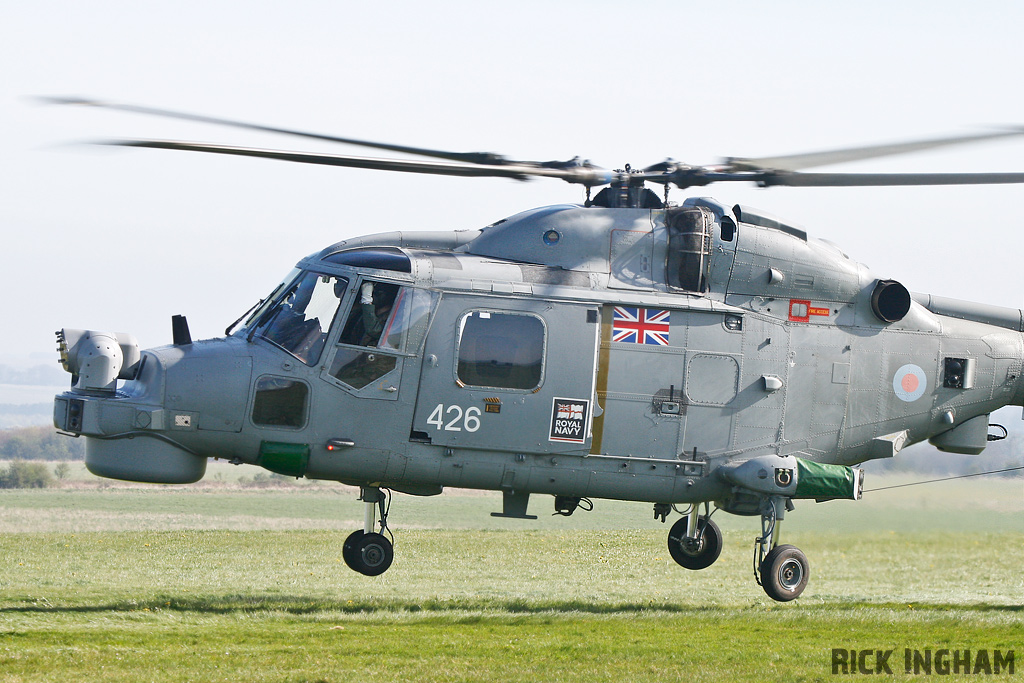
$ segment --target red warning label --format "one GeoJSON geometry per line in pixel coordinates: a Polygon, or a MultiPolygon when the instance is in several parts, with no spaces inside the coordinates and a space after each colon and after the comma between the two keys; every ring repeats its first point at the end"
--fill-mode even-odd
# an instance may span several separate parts
{"type": "Polygon", "coordinates": [[[791,299],[789,307],[789,320],[795,322],[810,322],[811,316],[829,317],[831,313],[829,307],[813,306],[811,301],[807,300],[801,300],[791,299]]]}

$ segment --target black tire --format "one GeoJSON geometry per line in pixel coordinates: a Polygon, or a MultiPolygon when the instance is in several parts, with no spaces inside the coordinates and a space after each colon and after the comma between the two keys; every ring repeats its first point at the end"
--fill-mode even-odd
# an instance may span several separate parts
{"type": "Polygon", "coordinates": [[[772,549],[765,558],[760,567],[760,573],[762,586],[769,597],[778,602],[788,602],[800,596],[806,587],[809,577],[809,566],[806,556],[797,548],[791,545],[779,545],[772,549]]]}
{"type": "Polygon", "coordinates": [[[346,539],[343,545],[343,558],[347,566],[351,569],[359,571],[357,563],[357,556],[356,545],[358,540],[366,533],[361,529],[351,533],[346,539]]]}
{"type": "Polygon", "coordinates": [[[668,550],[674,561],[683,567],[692,570],[699,570],[709,567],[718,559],[723,547],[723,539],[719,527],[712,521],[704,517],[699,518],[697,522],[698,540],[686,539],[687,523],[688,518],[684,516],[678,520],[671,528],[668,539],[668,550]]]}
{"type": "Polygon", "coordinates": [[[393,561],[393,545],[386,537],[379,533],[368,533],[361,536],[353,543],[352,556],[355,570],[367,576],[376,576],[385,572],[391,565],[393,561]]]}

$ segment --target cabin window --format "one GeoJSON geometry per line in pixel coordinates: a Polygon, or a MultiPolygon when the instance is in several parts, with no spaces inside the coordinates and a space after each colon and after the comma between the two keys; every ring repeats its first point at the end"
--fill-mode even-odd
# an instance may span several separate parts
{"type": "Polygon", "coordinates": [[[714,225],[714,214],[703,207],[694,207],[670,213],[667,219],[669,241],[666,271],[668,283],[671,287],[692,292],[703,293],[708,291],[712,248],[712,229],[714,225]]]}
{"type": "Polygon", "coordinates": [[[264,376],[256,382],[252,421],[255,425],[265,426],[298,428],[304,425],[309,388],[305,383],[280,377],[264,376]]]}
{"type": "Polygon", "coordinates": [[[485,311],[473,311],[462,318],[459,326],[457,377],[459,381],[468,386],[529,390],[537,388],[541,384],[545,336],[544,324],[539,317],[529,314],[519,314],[485,311]]]}

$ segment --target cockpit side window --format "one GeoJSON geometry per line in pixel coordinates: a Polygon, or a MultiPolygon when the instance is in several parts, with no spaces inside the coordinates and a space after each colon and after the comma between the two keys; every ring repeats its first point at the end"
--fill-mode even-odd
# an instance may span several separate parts
{"type": "Polygon", "coordinates": [[[699,293],[707,292],[710,288],[709,280],[711,261],[713,228],[715,223],[713,213],[703,207],[687,207],[680,210],[670,212],[667,217],[668,236],[669,240],[666,273],[669,287],[699,293]]]}
{"type": "Polygon", "coordinates": [[[379,342],[379,347],[396,351],[414,353],[420,348],[426,335],[429,317],[435,298],[428,290],[404,288],[398,292],[393,308],[393,312],[384,329],[379,342]]]}
{"type": "Polygon", "coordinates": [[[348,286],[348,279],[310,272],[304,272],[280,293],[268,309],[251,323],[250,335],[262,338],[281,348],[311,367],[319,361],[331,323],[348,286]]]}
{"type": "Polygon", "coordinates": [[[365,280],[360,286],[356,301],[351,310],[338,343],[358,346],[377,347],[399,295],[399,285],[365,280]]]}
{"type": "Polygon", "coordinates": [[[357,390],[395,370],[401,357],[418,353],[426,335],[431,310],[436,296],[428,290],[402,286],[392,283],[364,280],[360,285],[351,309],[348,314],[338,342],[338,348],[330,365],[329,374],[341,382],[357,390]]]}

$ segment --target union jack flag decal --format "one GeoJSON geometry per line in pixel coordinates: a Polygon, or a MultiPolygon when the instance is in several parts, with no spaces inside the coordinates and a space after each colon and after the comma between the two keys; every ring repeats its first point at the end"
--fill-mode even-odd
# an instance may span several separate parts
{"type": "Polygon", "coordinates": [[[614,308],[612,342],[618,342],[667,346],[669,342],[670,320],[670,311],[659,309],[651,309],[632,307],[617,306],[614,308]]]}

